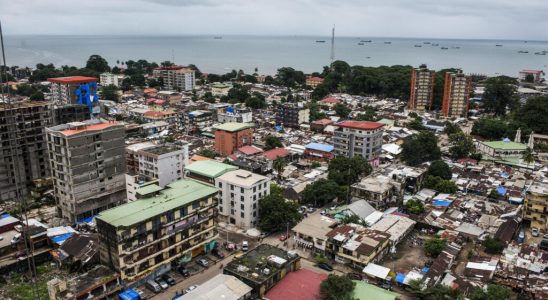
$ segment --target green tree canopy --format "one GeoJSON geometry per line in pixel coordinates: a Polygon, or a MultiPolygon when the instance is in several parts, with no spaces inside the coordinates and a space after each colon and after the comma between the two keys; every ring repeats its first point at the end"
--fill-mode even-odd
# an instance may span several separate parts
{"type": "Polygon", "coordinates": [[[450,180],[446,180],[436,176],[427,175],[422,185],[424,188],[428,188],[433,189],[441,193],[453,193],[457,192],[458,188],[454,182],[450,180]]]}
{"type": "Polygon", "coordinates": [[[433,257],[437,257],[444,249],[446,245],[447,241],[438,237],[435,237],[428,240],[424,243],[424,248],[427,255],[433,257]]]}
{"type": "Polygon", "coordinates": [[[436,160],[431,163],[427,171],[427,175],[437,176],[443,179],[444,179],[448,180],[452,178],[452,172],[450,167],[444,161],[440,160],[436,160]]]}
{"type": "Polygon", "coordinates": [[[302,71],[298,71],[290,67],[283,67],[277,70],[277,79],[281,85],[288,87],[293,87],[303,85],[305,82],[306,77],[302,71]]]}
{"type": "Polygon", "coordinates": [[[337,103],[334,107],[334,110],[337,115],[338,116],[342,118],[348,118],[349,115],[352,110],[347,106],[346,105],[341,103],[337,103]]]}
{"type": "Polygon", "coordinates": [[[513,110],[517,108],[519,104],[519,98],[517,94],[517,82],[515,79],[505,76],[500,76],[489,78],[485,81],[485,90],[482,98],[485,110],[493,113],[497,116],[501,116],[506,114],[506,110],[509,109],[513,110]]]}
{"type": "Polygon", "coordinates": [[[480,118],[474,122],[471,133],[489,140],[499,140],[507,136],[509,129],[507,123],[499,119],[487,118],[480,118]]]}
{"type": "Polygon", "coordinates": [[[336,198],[340,199],[344,199],[346,195],[346,189],[340,186],[335,182],[331,180],[319,179],[311,184],[307,185],[304,190],[302,194],[302,199],[304,203],[308,203],[313,204],[316,206],[322,206],[328,203],[336,198]]]}
{"type": "Polygon", "coordinates": [[[295,202],[286,201],[282,195],[278,193],[274,193],[264,197],[259,200],[259,220],[258,227],[264,231],[278,231],[285,230],[288,225],[290,229],[299,222],[302,217],[298,210],[298,206],[295,202]]]}
{"type": "Polygon", "coordinates": [[[519,109],[515,115],[514,120],[522,122],[528,127],[536,133],[544,134],[548,134],[548,96],[542,96],[538,97],[532,97],[528,98],[525,104],[519,109]]]}
{"type": "Polygon", "coordinates": [[[441,151],[437,144],[437,138],[432,132],[426,131],[421,131],[420,133],[407,137],[404,141],[401,154],[402,158],[408,165],[415,166],[427,161],[438,160],[441,156],[441,151]]]}
{"type": "Polygon", "coordinates": [[[469,298],[472,300],[494,300],[509,299],[512,293],[510,289],[506,287],[501,286],[494,284],[489,284],[486,291],[480,288],[476,288],[472,293],[469,298]]]}
{"type": "Polygon", "coordinates": [[[352,280],[347,277],[330,274],[327,279],[323,281],[320,285],[320,300],[352,300],[352,294],[355,284],[352,280]]]}
{"type": "Polygon", "coordinates": [[[107,85],[109,86],[105,86],[101,87],[101,97],[103,100],[107,100],[118,101],[119,99],[118,91],[118,87],[114,85],[107,85]]]}
{"type": "Polygon", "coordinates": [[[343,156],[338,156],[330,161],[328,168],[328,178],[334,181],[340,185],[350,185],[358,181],[360,177],[369,175],[372,171],[372,168],[368,162],[363,157],[359,156],[355,156],[350,158],[343,156]]]}
{"type": "Polygon", "coordinates": [[[482,244],[485,248],[485,252],[489,253],[490,254],[500,254],[505,247],[505,245],[499,240],[495,238],[491,238],[489,235],[488,237],[486,237],[482,244]]]}
{"type": "Polygon", "coordinates": [[[424,206],[423,202],[417,199],[409,199],[406,203],[405,205],[409,213],[418,215],[424,212],[425,209],[424,206]]]}
{"type": "Polygon", "coordinates": [[[277,137],[273,135],[267,135],[265,139],[265,145],[264,149],[266,150],[270,150],[276,148],[283,147],[283,145],[279,137],[277,137]]]}
{"type": "Polygon", "coordinates": [[[86,63],[86,68],[100,73],[105,72],[109,72],[110,68],[107,61],[102,57],[99,55],[94,54],[90,56],[86,63]]]}
{"type": "Polygon", "coordinates": [[[454,133],[449,135],[449,140],[451,144],[449,151],[453,159],[465,158],[476,152],[476,148],[472,139],[470,136],[460,131],[461,132],[454,133]]]}

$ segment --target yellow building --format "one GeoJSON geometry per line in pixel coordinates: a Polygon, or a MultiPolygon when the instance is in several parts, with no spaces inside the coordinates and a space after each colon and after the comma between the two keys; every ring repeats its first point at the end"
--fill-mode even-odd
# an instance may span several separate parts
{"type": "Polygon", "coordinates": [[[526,193],[524,207],[524,219],[529,220],[531,224],[531,228],[536,228],[545,233],[548,233],[548,184],[544,183],[535,183],[530,186],[526,193]]]}

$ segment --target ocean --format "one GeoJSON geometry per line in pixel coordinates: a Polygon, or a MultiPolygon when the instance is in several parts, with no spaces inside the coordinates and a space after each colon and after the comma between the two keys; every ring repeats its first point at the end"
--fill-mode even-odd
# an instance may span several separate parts
{"type": "MultiPolygon", "coordinates": [[[[259,74],[275,74],[278,68],[288,66],[308,73],[316,71],[321,72],[324,66],[329,65],[331,52],[330,37],[282,36],[224,36],[216,38],[212,36],[32,36],[5,36],[7,65],[34,66],[38,63],[52,63],[57,66],[66,65],[84,66],[88,57],[93,54],[98,54],[106,58],[111,66],[115,65],[117,60],[122,61],[144,59],[157,62],[174,59],[176,65],[196,64],[202,72],[217,73],[226,73],[233,69],[241,69],[248,73],[253,73],[256,67],[259,74]],[[323,39],[324,43],[316,42],[323,39]]],[[[352,65],[374,66],[399,64],[417,66],[423,63],[434,69],[454,67],[461,68],[465,73],[474,74],[517,76],[521,69],[538,69],[548,71],[548,55],[536,55],[535,52],[548,51],[548,41],[474,40],[361,37],[335,37],[335,59],[345,61],[352,65]],[[517,53],[525,50],[529,53],[517,53]],[[358,44],[363,40],[363,45],[358,44]]]]}

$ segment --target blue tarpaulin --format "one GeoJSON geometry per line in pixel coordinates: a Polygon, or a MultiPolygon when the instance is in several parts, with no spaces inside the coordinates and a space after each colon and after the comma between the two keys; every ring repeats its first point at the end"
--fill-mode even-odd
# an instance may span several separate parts
{"type": "Polygon", "coordinates": [[[445,200],[435,200],[431,203],[435,206],[437,206],[448,207],[452,202],[453,201],[445,200]]]}
{"type": "Polygon", "coordinates": [[[429,267],[426,267],[426,266],[422,268],[421,271],[423,273],[427,273],[429,271],[429,267]]]}
{"type": "Polygon", "coordinates": [[[93,220],[95,216],[91,216],[91,217],[80,219],[76,222],[79,223],[91,223],[93,220]]]}
{"type": "Polygon", "coordinates": [[[504,196],[506,194],[507,190],[507,189],[501,186],[498,186],[496,190],[499,195],[504,196]]]}
{"type": "Polygon", "coordinates": [[[506,178],[509,177],[509,174],[503,171],[501,171],[500,173],[500,177],[501,176],[506,178]]]}
{"type": "Polygon", "coordinates": [[[279,132],[283,130],[283,127],[281,126],[275,126],[276,131],[279,132]]]}
{"type": "Polygon", "coordinates": [[[52,237],[51,236],[51,240],[55,243],[60,245],[66,240],[71,237],[73,233],[71,232],[69,233],[67,233],[60,235],[52,237]]]}
{"type": "Polygon", "coordinates": [[[11,216],[10,215],[9,213],[5,213],[0,215],[0,219],[3,219],[11,216]]]}
{"type": "Polygon", "coordinates": [[[308,149],[315,150],[325,152],[330,152],[334,150],[334,146],[326,144],[316,143],[310,143],[304,146],[308,149]]]}
{"type": "Polygon", "coordinates": [[[229,113],[234,113],[234,108],[230,106],[226,108],[226,112],[229,113]]]}
{"type": "Polygon", "coordinates": [[[135,290],[131,289],[128,289],[118,295],[121,300],[137,300],[139,299],[139,295],[135,290]]]}
{"type": "Polygon", "coordinates": [[[397,273],[396,280],[396,282],[403,284],[405,280],[406,275],[401,273],[397,273]]]}

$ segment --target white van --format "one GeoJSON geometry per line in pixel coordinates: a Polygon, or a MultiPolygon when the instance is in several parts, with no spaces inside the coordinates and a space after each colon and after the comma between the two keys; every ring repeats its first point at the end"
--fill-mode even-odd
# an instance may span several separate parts
{"type": "Polygon", "coordinates": [[[243,241],[242,244],[242,251],[248,251],[249,249],[248,241],[243,241]]]}
{"type": "Polygon", "coordinates": [[[146,287],[150,290],[155,293],[158,293],[162,291],[162,287],[156,282],[152,280],[148,280],[146,283],[146,287]]]}

